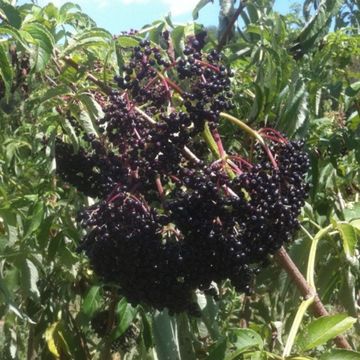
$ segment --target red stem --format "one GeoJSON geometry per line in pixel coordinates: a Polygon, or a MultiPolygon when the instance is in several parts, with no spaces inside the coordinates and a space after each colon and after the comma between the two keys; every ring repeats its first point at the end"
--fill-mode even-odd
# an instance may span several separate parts
{"type": "Polygon", "coordinates": [[[263,146],[263,147],[274,168],[275,169],[277,170],[278,169],[278,165],[269,148],[265,143],[263,146]]]}
{"type": "Polygon", "coordinates": [[[222,143],[221,138],[217,130],[218,129],[213,129],[212,132],[213,137],[217,145],[219,152],[220,157],[223,158],[226,156],[226,152],[225,151],[222,143]]]}
{"type": "Polygon", "coordinates": [[[164,78],[169,86],[176,91],[181,95],[184,93],[183,91],[176,83],[172,82],[169,78],[165,77],[164,78]]]}
{"type": "Polygon", "coordinates": [[[244,164],[250,168],[254,167],[253,166],[251,163],[239,156],[230,156],[230,158],[238,161],[244,164]]]}
{"type": "Polygon", "coordinates": [[[202,65],[203,66],[211,69],[215,71],[216,72],[220,72],[220,69],[217,67],[213,65],[208,63],[201,60],[197,60],[196,58],[195,62],[202,65]]]}
{"type": "Polygon", "coordinates": [[[171,100],[171,93],[169,87],[169,86],[166,79],[165,78],[161,78],[161,80],[164,86],[168,96],[168,99],[171,100]]]}
{"type": "Polygon", "coordinates": [[[164,202],[165,198],[165,194],[161,181],[160,176],[157,176],[155,181],[158,192],[162,203],[164,202]]]}

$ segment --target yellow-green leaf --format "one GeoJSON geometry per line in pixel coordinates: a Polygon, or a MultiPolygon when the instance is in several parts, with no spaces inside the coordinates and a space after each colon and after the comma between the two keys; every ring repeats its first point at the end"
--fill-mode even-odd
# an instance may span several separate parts
{"type": "Polygon", "coordinates": [[[46,329],[45,334],[45,338],[49,351],[54,355],[56,359],[60,358],[60,355],[55,342],[54,337],[56,331],[57,325],[58,327],[59,322],[56,322],[46,329]]]}
{"type": "Polygon", "coordinates": [[[346,331],[351,328],[356,321],[356,319],[352,317],[349,317],[345,314],[335,314],[337,315],[324,316],[317,319],[308,324],[299,335],[297,339],[297,343],[300,348],[304,351],[309,350],[323,344],[346,331]]]}

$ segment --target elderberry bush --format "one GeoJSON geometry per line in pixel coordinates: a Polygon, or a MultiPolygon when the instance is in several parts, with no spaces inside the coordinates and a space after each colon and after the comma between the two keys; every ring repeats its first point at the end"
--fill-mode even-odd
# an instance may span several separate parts
{"type": "Polygon", "coordinates": [[[209,152],[201,139],[205,126],[216,136],[221,112],[231,110],[231,83],[232,71],[221,64],[221,55],[214,50],[207,53],[202,52],[203,34],[189,39],[182,56],[175,60],[146,40],[141,41],[132,51],[121,75],[115,77],[118,88],[109,95],[104,118],[99,121],[100,137],[84,136],[84,146],[77,153],[68,145],[59,140],[56,145],[57,170],[60,176],[86,195],[97,199],[97,203],[79,213],[78,222],[88,231],[78,249],[87,255],[94,270],[105,282],[118,285],[122,294],[133,304],[146,303],[158,309],[168,308],[172,312],[188,311],[194,314],[198,312],[194,300],[194,290],[208,291],[212,283],[230,279],[237,291],[249,293],[254,275],[266,264],[268,256],[275,253],[283,244],[289,242],[299,225],[297,220],[308,191],[304,178],[309,166],[308,156],[303,152],[303,142],[290,141],[273,129],[264,129],[261,133],[266,144],[255,146],[251,155],[253,160],[245,159],[239,154],[209,160],[209,152]]]}

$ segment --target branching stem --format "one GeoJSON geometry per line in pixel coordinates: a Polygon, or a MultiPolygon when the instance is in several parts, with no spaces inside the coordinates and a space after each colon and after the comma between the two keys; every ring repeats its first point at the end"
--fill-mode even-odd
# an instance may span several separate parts
{"type": "MultiPolygon", "coordinates": [[[[329,315],[323,304],[313,288],[309,285],[304,277],[296,265],[292,260],[285,249],[282,247],[275,255],[276,260],[280,266],[284,269],[293,281],[304,298],[306,299],[314,297],[313,303],[311,304],[311,308],[313,312],[316,317],[325,316],[329,315]]],[[[352,348],[344,336],[340,335],[334,339],[336,344],[339,348],[350,349],[352,348]]]]}

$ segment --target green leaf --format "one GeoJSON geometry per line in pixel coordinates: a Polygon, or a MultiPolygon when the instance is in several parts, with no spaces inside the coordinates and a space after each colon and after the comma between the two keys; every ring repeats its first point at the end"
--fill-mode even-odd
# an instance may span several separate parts
{"type": "Polygon", "coordinates": [[[350,86],[345,89],[345,94],[350,97],[353,97],[357,95],[360,90],[360,81],[353,82],[350,86]]]}
{"type": "Polygon", "coordinates": [[[236,359],[238,355],[250,349],[262,350],[264,345],[263,341],[261,337],[258,333],[251,329],[242,328],[244,329],[236,329],[232,330],[230,334],[229,339],[236,349],[231,355],[226,358],[226,360],[231,360],[236,359]]]}
{"type": "MultiPolygon", "coordinates": [[[[21,45],[23,47],[26,49],[28,49],[27,43],[26,43],[22,37],[22,35],[18,30],[11,26],[6,25],[2,25],[1,27],[0,25],[0,35],[4,34],[5,35],[13,39],[14,40],[18,41],[21,45]]],[[[1,40],[1,36],[0,38],[1,40]]]]}
{"type": "Polygon", "coordinates": [[[182,54],[184,43],[184,26],[177,26],[171,33],[172,42],[173,42],[174,49],[177,55],[178,55],[182,54]]]}
{"type": "Polygon", "coordinates": [[[51,58],[55,42],[54,38],[50,31],[43,25],[39,23],[28,23],[22,28],[22,32],[24,33],[30,34],[33,42],[37,47],[33,52],[33,54],[35,65],[34,67],[36,71],[40,71],[44,69],[50,59],[51,58]]]}
{"type": "Polygon", "coordinates": [[[184,34],[185,38],[191,36],[195,36],[197,32],[204,30],[202,29],[204,28],[200,25],[195,23],[188,23],[184,28],[184,34]]]}
{"type": "Polygon", "coordinates": [[[300,81],[298,81],[295,88],[291,88],[284,113],[280,123],[282,129],[286,130],[287,134],[291,135],[295,133],[304,123],[307,117],[308,111],[308,95],[305,84],[300,81]]]}
{"type": "Polygon", "coordinates": [[[26,238],[29,236],[39,228],[42,222],[44,215],[45,210],[44,208],[44,204],[41,202],[37,202],[32,212],[31,211],[31,216],[24,238],[26,238]]]}
{"type": "Polygon", "coordinates": [[[139,307],[139,311],[141,318],[143,326],[142,336],[143,338],[144,344],[147,350],[153,347],[153,338],[151,325],[147,314],[144,309],[140,306],[139,307]]]}
{"type": "Polygon", "coordinates": [[[101,107],[95,100],[91,95],[83,93],[78,96],[79,99],[86,108],[86,113],[82,112],[80,116],[80,121],[85,131],[89,134],[93,134],[98,135],[96,128],[96,124],[101,117],[105,116],[101,107]]]}
{"type": "Polygon", "coordinates": [[[39,300],[40,294],[39,290],[37,286],[37,282],[39,281],[39,273],[36,267],[32,261],[26,258],[22,265],[21,278],[22,276],[23,289],[27,293],[28,293],[30,297],[32,297],[39,300]]]}
{"type": "Polygon", "coordinates": [[[107,30],[100,28],[92,28],[87,30],[86,30],[77,36],[75,36],[73,40],[64,50],[64,54],[68,54],[80,48],[86,48],[90,46],[96,45],[97,47],[102,46],[108,46],[112,40],[112,35],[107,30]]]}
{"type": "Polygon", "coordinates": [[[13,302],[12,295],[6,284],[4,280],[0,276],[0,296],[2,293],[4,300],[5,298],[5,304],[9,306],[9,310],[11,311],[17,316],[22,319],[24,318],[24,317],[21,311],[13,302]]]}
{"type": "Polygon", "coordinates": [[[61,320],[57,328],[57,338],[58,342],[61,347],[61,352],[64,358],[69,359],[69,358],[79,360],[88,360],[89,358],[85,348],[84,339],[80,331],[74,331],[75,321],[69,314],[65,322],[65,318],[61,320]],[[65,351],[67,356],[64,355],[65,351]]]}
{"type": "Polygon", "coordinates": [[[98,286],[94,286],[89,289],[89,290],[85,297],[81,306],[81,313],[87,319],[89,319],[95,312],[101,299],[100,291],[100,287],[98,286]]]}
{"type": "Polygon", "coordinates": [[[320,39],[323,32],[329,27],[331,23],[331,19],[337,12],[343,3],[343,0],[322,0],[318,6],[315,14],[306,24],[297,37],[290,51],[296,54],[298,59],[306,53],[311,50],[316,42],[320,39]]]}
{"type": "Polygon", "coordinates": [[[264,96],[263,92],[261,88],[258,84],[254,83],[253,85],[255,88],[255,96],[254,101],[252,107],[248,116],[248,120],[251,121],[252,121],[256,120],[263,108],[264,102],[264,96]]]}
{"type": "Polygon", "coordinates": [[[55,342],[55,335],[59,322],[56,322],[52,324],[46,329],[44,336],[45,336],[45,340],[47,344],[49,350],[51,354],[55,356],[55,358],[59,358],[60,357],[59,350],[55,342]]]}
{"type": "Polygon", "coordinates": [[[119,320],[119,323],[115,330],[112,334],[112,339],[116,339],[122,335],[126,331],[133,321],[137,313],[137,309],[133,307],[127,302],[125,298],[123,298],[118,304],[116,312],[117,315],[119,320]]]}
{"type": "Polygon", "coordinates": [[[39,100],[41,103],[51,99],[55,97],[63,95],[72,94],[72,92],[70,88],[66,85],[60,85],[55,87],[54,87],[47,90],[45,94],[39,100]]]}
{"type": "Polygon", "coordinates": [[[13,76],[13,73],[11,65],[7,55],[7,48],[6,48],[0,44],[0,78],[3,82],[5,86],[5,92],[7,97],[9,97],[11,89],[13,76]]]}
{"type": "Polygon", "coordinates": [[[67,2],[60,7],[59,12],[59,24],[64,23],[66,22],[69,16],[70,9],[71,10],[77,10],[77,11],[81,10],[80,6],[76,4],[69,2],[67,2]]]}
{"type": "Polygon", "coordinates": [[[209,354],[207,358],[209,360],[222,360],[225,358],[225,354],[227,346],[227,339],[226,337],[222,337],[212,346],[211,346],[209,350],[209,354]]]}
{"type": "Polygon", "coordinates": [[[360,231],[360,219],[354,219],[356,220],[352,220],[350,223],[353,227],[359,231],[360,231]]]}
{"type": "Polygon", "coordinates": [[[154,338],[155,348],[156,353],[159,360],[181,360],[181,358],[178,340],[176,332],[176,319],[169,316],[167,310],[161,311],[163,312],[156,311],[153,317],[152,327],[153,331],[154,338]]]}
{"type": "Polygon", "coordinates": [[[139,40],[133,37],[127,36],[121,36],[116,39],[116,44],[124,48],[129,48],[140,45],[139,44],[139,40]]]}
{"type": "Polygon", "coordinates": [[[199,16],[199,11],[209,3],[213,3],[213,0],[200,0],[197,4],[193,10],[192,14],[193,20],[197,20],[199,16]]]}
{"type": "Polygon", "coordinates": [[[198,304],[201,310],[201,317],[202,321],[205,325],[208,333],[211,335],[212,339],[216,340],[220,337],[219,324],[217,320],[218,318],[219,307],[217,303],[212,296],[205,296],[204,294],[196,293],[198,304]]]}
{"type": "Polygon", "coordinates": [[[324,316],[313,321],[305,327],[303,331],[299,335],[297,339],[297,343],[300,348],[304,351],[312,349],[318,346],[323,344],[346,331],[351,328],[356,321],[356,319],[352,317],[349,317],[345,314],[338,314],[334,315],[324,316]]]}
{"type": "Polygon", "coordinates": [[[350,202],[346,204],[346,208],[343,211],[344,217],[346,221],[350,221],[356,219],[360,219],[360,202],[350,202]]]}
{"type": "Polygon", "coordinates": [[[0,209],[0,216],[3,218],[4,222],[7,232],[8,235],[7,240],[8,244],[6,244],[10,247],[14,245],[18,238],[18,232],[16,214],[15,214],[9,209],[0,209]]]}
{"type": "Polygon", "coordinates": [[[351,351],[349,350],[339,349],[335,349],[327,353],[323,353],[320,357],[320,360],[360,360],[360,352],[351,351]]]}
{"type": "Polygon", "coordinates": [[[339,230],[340,236],[342,240],[344,251],[347,257],[350,258],[354,257],[358,239],[356,230],[350,223],[338,222],[336,224],[337,229],[339,230]]]}
{"type": "Polygon", "coordinates": [[[0,1],[0,11],[1,13],[1,9],[4,14],[9,24],[10,25],[18,29],[21,27],[22,19],[20,13],[16,8],[9,4],[1,0],[0,1]]]}
{"type": "Polygon", "coordinates": [[[176,316],[177,320],[177,325],[179,344],[180,353],[182,359],[192,360],[196,360],[196,357],[193,344],[193,338],[190,330],[190,326],[189,319],[186,313],[181,313],[176,316]]]}

